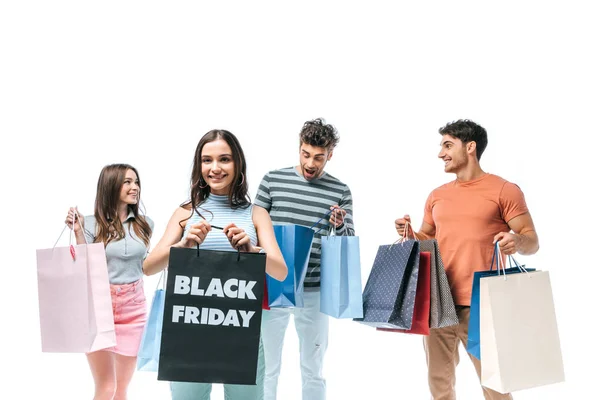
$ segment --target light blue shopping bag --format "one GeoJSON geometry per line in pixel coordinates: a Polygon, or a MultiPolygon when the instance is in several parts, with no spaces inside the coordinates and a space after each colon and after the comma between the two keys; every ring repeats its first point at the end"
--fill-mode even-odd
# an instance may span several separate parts
{"type": "Polygon", "coordinates": [[[335,318],[363,318],[363,311],[361,273],[359,243],[359,237],[344,235],[340,236],[330,235],[321,237],[321,266],[320,311],[335,318]]]}
{"type": "Polygon", "coordinates": [[[157,372],[159,359],[165,299],[166,279],[166,272],[164,269],[160,278],[153,298],[149,315],[143,333],[137,358],[137,371],[144,371],[157,372]]]}

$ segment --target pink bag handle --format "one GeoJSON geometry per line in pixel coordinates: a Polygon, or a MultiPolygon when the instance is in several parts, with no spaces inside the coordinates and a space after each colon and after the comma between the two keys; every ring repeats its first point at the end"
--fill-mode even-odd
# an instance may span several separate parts
{"type": "MultiPolygon", "coordinates": [[[[73,217],[72,224],[73,222],[73,229],[70,229],[69,240],[69,247],[71,255],[73,259],[74,262],[76,258],[76,255],[74,247],[72,243],[72,241],[74,234],[74,226],[76,221],[75,218],[75,214],[77,217],[77,221],[79,224],[82,230],[84,229],[82,224],[81,223],[81,218],[78,212],[76,211],[73,217]]],[[[69,226],[65,225],[53,247],[53,251],[60,239],[64,233],[65,229],[69,226]]],[[[86,237],[84,232],[84,240],[86,244],[89,244],[86,237]]],[[[77,209],[77,205],[75,208],[77,209]]]]}

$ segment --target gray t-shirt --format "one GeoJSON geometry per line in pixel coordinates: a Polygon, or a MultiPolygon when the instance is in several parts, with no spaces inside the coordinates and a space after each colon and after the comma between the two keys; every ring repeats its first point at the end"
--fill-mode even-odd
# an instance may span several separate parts
{"type": "MultiPolygon", "coordinates": [[[[147,255],[149,250],[131,227],[130,221],[135,218],[133,212],[130,212],[126,220],[123,224],[125,235],[123,239],[111,241],[106,247],[106,254],[109,280],[110,284],[126,284],[134,282],[142,278],[143,276],[142,264],[147,255]]],[[[95,217],[93,216],[85,216],[84,223],[86,240],[90,243],[94,242],[97,234],[95,217]]],[[[153,221],[148,216],[144,216],[150,227],[153,231],[154,225],[153,221]]]]}
{"type": "MultiPolygon", "coordinates": [[[[336,230],[338,235],[345,234],[351,236],[355,235],[353,216],[353,202],[351,192],[348,186],[326,172],[319,178],[308,181],[293,167],[267,172],[260,185],[254,204],[264,208],[268,211],[274,224],[293,224],[310,227],[329,211],[330,206],[337,204],[346,211],[344,225],[336,230]]],[[[316,226],[308,268],[304,283],[305,291],[315,291],[320,289],[321,236],[327,235],[330,228],[329,218],[325,218],[316,226]]]]}

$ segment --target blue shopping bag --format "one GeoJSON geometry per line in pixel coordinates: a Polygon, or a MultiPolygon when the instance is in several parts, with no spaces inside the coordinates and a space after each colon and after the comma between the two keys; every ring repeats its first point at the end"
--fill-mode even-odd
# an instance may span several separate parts
{"type": "Polygon", "coordinates": [[[361,323],[378,328],[405,329],[411,329],[417,288],[420,253],[419,242],[414,240],[403,240],[402,242],[389,245],[380,246],[377,253],[363,293],[363,303],[364,317],[353,319],[361,323]]]}
{"type": "Polygon", "coordinates": [[[469,324],[468,329],[468,336],[466,350],[477,359],[481,359],[480,348],[480,279],[484,277],[497,276],[501,274],[512,274],[535,271],[535,269],[529,268],[525,268],[516,261],[512,255],[507,256],[511,266],[505,269],[502,263],[501,255],[497,242],[495,248],[490,267],[488,271],[483,271],[475,272],[473,277],[469,324]],[[495,261],[497,270],[493,270],[495,261]]]}
{"type": "Polygon", "coordinates": [[[339,236],[331,235],[321,237],[321,278],[320,301],[320,311],[335,318],[363,318],[363,311],[361,275],[359,243],[359,237],[343,235],[339,236]]]}
{"type": "Polygon", "coordinates": [[[291,224],[287,225],[275,225],[273,226],[277,242],[284,258],[288,270],[288,274],[285,280],[281,282],[267,275],[267,285],[268,301],[269,307],[278,307],[282,308],[295,307],[303,307],[303,289],[305,276],[307,272],[312,243],[315,232],[313,229],[298,225],[291,224]]]}
{"type": "Polygon", "coordinates": [[[166,271],[163,270],[156,290],[152,301],[151,308],[143,333],[137,358],[137,371],[144,371],[157,372],[159,359],[165,300],[166,271]]]}

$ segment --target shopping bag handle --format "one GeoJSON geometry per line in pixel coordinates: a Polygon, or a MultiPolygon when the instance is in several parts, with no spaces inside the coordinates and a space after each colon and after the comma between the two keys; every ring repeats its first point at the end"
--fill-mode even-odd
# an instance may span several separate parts
{"type": "MultiPolygon", "coordinates": [[[[75,206],[75,212],[72,219],[72,224],[73,228],[70,229],[69,238],[69,247],[71,256],[75,262],[76,256],[75,249],[72,243],[72,240],[74,236],[74,227],[77,220],[83,233],[84,228],[81,222],[81,217],[77,210],[77,206],[75,206]],[[77,216],[77,219],[74,217],[77,216]]],[[[65,230],[69,226],[65,225],[53,247],[53,251],[63,235],[65,230]]],[[[89,244],[86,237],[84,232],[84,240],[86,244],[89,244]]]]}
{"type": "MultiPolygon", "coordinates": [[[[334,219],[334,224],[330,227],[329,231],[329,235],[332,236],[336,236],[337,226],[337,213],[333,213],[334,219]]],[[[344,228],[344,229],[341,236],[348,236],[347,230],[347,226],[345,224],[345,217],[346,216],[342,215],[342,220],[344,228]]],[[[329,211],[332,212],[333,210],[329,211]]]]}
{"type": "MultiPolygon", "coordinates": [[[[322,220],[326,218],[331,214],[332,210],[330,210],[324,214],[323,217],[322,217],[311,226],[310,229],[312,229],[318,225],[322,220]]],[[[320,231],[324,229],[325,228],[319,228],[315,233],[315,234],[320,232],[320,231]]]]}
{"type": "Polygon", "coordinates": [[[497,243],[494,244],[494,249],[492,258],[489,270],[490,271],[494,270],[494,263],[496,260],[496,270],[500,271],[499,270],[499,263],[497,259],[497,252],[499,251],[499,247],[497,243]]]}
{"type": "MultiPolygon", "coordinates": [[[[490,272],[493,269],[494,261],[496,261],[497,270],[499,275],[502,273],[504,276],[504,280],[506,280],[506,269],[503,260],[501,256],[498,241],[494,245],[494,251],[490,268],[490,272]]],[[[515,258],[511,255],[508,255],[509,264],[509,268],[513,266],[517,268],[522,272],[526,273],[529,277],[528,271],[524,267],[524,266],[517,262],[515,258]]]]}
{"type": "Polygon", "coordinates": [[[519,269],[520,271],[526,273],[528,276],[529,274],[529,273],[525,267],[525,266],[519,263],[513,256],[514,255],[508,255],[508,256],[510,267],[514,267],[519,269]]]}
{"type": "MultiPolygon", "coordinates": [[[[75,213],[72,220],[73,224],[73,228],[76,221],[78,222],[83,232],[84,229],[83,226],[80,221],[81,221],[81,217],[77,211],[76,212],[77,216],[77,220],[76,220],[75,219],[75,213]]],[[[53,249],[55,248],[68,226],[67,227],[66,223],[61,232],[53,247],[53,249]]],[[[69,245],[70,243],[70,246],[72,242],[72,238],[74,234],[74,229],[70,229],[69,245]]],[[[84,239],[87,245],[88,243],[87,238],[84,233],[84,239]]],[[[75,206],[76,210],[77,206],[75,206]]]]}
{"type": "Polygon", "coordinates": [[[157,291],[162,281],[162,289],[166,291],[167,281],[167,270],[166,268],[161,271],[161,275],[158,280],[156,289],[157,291]]]}
{"type": "MultiPolygon", "coordinates": [[[[196,246],[197,253],[197,257],[200,257],[200,244],[197,243],[196,246]]],[[[237,250],[237,259],[238,263],[240,261],[241,253],[239,247],[237,250]]]]}
{"type": "MultiPolygon", "coordinates": [[[[396,240],[396,241],[391,244],[389,248],[391,249],[392,246],[396,244],[401,244],[409,240],[407,236],[408,236],[408,227],[410,224],[409,220],[408,222],[407,220],[404,226],[403,235],[396,240]]],[[[417,237],[415,235],[413,240],[418,241],[417,237]]]]}

